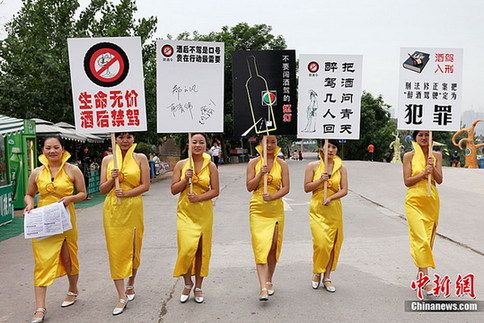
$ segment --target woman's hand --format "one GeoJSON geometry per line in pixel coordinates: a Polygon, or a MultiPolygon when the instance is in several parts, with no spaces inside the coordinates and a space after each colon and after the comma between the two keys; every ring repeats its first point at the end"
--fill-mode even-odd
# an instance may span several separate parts
{"type": "Polygon", "coordinates": [[[328,206],[331,201],[331,197],[327,197],[323,204],[324,206],[328,206]]]}
{"type": "Polygon", "coordinates": [[[326,173],[322,173],[320,179],[322,182],[328,181],[329,180],[329,176],[328,173],[324,172],[326,173]]]}
{"type": "Polygon", "coordinates": [[[273,196],[271,194],[267,193],[263,193],[262,196],[264,201],[266,201],[266,202],[274,200],[273,196]]]}
{"type": "Polygon", "coordinates": [[[124,194],[126,193],[120,188],[115,190],[115,195],[119,198],[123,198],[128,197],[124,194]]]}
{"type": "Polygon", "coordinates": [[[200,200],[199,196],[193,193],[188,193],[187,195],[190,202],[192,203],[196,203],[200,201],[200,200]]]}
{"type": "Polygon", "coordinates": [[[34,209],[34,207],[33,203],[28,203],[30,204],[27,204],[23,211],[23,213],[24,215],[29,212],[33,209],[34,209]]]}
{"type": "Polygon", "coordinates": [[[266,165],[262,165],[260,172],[261,176],[262,176],[268,173],[269,172],[268,170],[268,166],[266,165]]]}
{"type": "Polygon", "coordinates": [[[62,198],[57,202],[59,203],[63,203],[66,207],[71,203],[72,203],[73,196],[66,196],[62,198]]]}
{"type": "Polygon", "coordinates": [[[119,176],[121,172],[120,173],[119,169],[112,169],[111,172],[111,177],[114,179],[118,177],[119,177],[119,176]]]}
{"type": "Polygon", "coordinates": [[[185,171],[185,176],[187,179],[191,179],[193,175],[193,170],[190,168],[185,171]]]}

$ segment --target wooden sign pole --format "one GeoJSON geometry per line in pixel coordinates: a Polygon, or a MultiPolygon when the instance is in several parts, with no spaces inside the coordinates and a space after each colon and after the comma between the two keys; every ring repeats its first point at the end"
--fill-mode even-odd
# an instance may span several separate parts
{"type": "MultiPolygon", "coordinates": [[[[434,156],[433,155],[433,146],[432,131],[429,131],[429,145],[428,149],[429,149],[428,153],[428,157],[434,156]]],[[[428,196],[431,196],[431,188],[432,174],[429,174],[428,177],[428,196]]],[[[433,164],[432,166],[434,166],[433,164]]]]}
{"type": "MultiPolygon", "coordinates": [[[[263,138],[263,154],[264,164],[267,165],[267,135],[264,135],[263,138]]],[[[268,177],[267,174],[268,173],[264,174],[264,194],[267,194],[267,181],[268,177]]]]}
{"type": "MultiPolygon", "coordinates": [[[[325,173],[329,172],[328,171],[328,139],[325,139],[324,144],[324,159],[325,173]]],[[[327,197],[327,191],[328,183],[326,180],[324,183],[324,192],[323,205],[327,197]]]]}
{"type": "MultiPolygon", "coordinates": [[[[189,167],[189,168],[193,170],[193,166],[192,159],[192,137],[191,133],[188,133],[188,143],[189,141],[188,149],[189,167]]],[[[192,174],[192,178],[189,179],[190,187],[190,193],[193,193],[193,179],[192,181],[193,176],[192,174]]],[[[193,171],[193,175],[195,172],[193,171]]]]}
{"type": "MultiPolygon", "coordinates": [[[[117,151],[116,147],[115,134],[113,133],[111,133],[111,138],[113,157],[113,167],[114,169],[118,169],[117,158],[117,151]]],[[[115,188],[116,190],[120,188],[119,179],[119,177],[116,177],[115,180],[115,188]]],[[[117,204],[121,204],[121,201],[119,197],[117,199],[117,204]]]]}

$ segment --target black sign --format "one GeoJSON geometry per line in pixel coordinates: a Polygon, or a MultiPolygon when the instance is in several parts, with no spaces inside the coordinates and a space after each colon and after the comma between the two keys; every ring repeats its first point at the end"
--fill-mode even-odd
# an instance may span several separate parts
{"type": "Polygon", "coordinates": [[[129,70],[129,61],[127,55],[120,47],[113,43],[103,42],[95,45],[88,50],[84,58],[84,70],[89,79],[94,83],[100,86],[107,87],[116,86],[125,80],[129,70]]]}
{"type": "Polygon", "coordinates": [[[232,68],[233,72],[234,136],[251,136],[257,134],[271,134],[275,135],[282,134],[287,135],[296,134],[297,126],[296,67],[295,50],[275,50],[273,51],[234,51],[232,68]]]}

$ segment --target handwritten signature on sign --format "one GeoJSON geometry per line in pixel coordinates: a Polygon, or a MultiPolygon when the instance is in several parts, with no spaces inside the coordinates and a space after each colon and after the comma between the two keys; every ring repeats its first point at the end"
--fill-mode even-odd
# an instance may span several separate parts
{"type": "Polygon", "coordinates": [[[180,86],[176,84],[175,84],[172,89],[172,94],[176,94],[177,95],[177,99],[180,100],[180,95],[186,93],[198,93],[197,85],[196,84],[189,86],[180,86]]]}
{"type": "Polygon", "coordinates": [[[193,113],[192,115],[193,106],[191,102],[187,102],[185,103],[173,103],[171,104],[167,107],[173,115],[175,117],[176,117],[176,113],[183,114],[189,111],[191,119],[193,119],[193,113]]]}
{"type": "Polygon", "coordinates": [[[217,106],[216,105],[215,103],[211,98],[209,103],[207,105],[203,105],[200,109],[201,114],[199,122],[200,124],[204,125],[206,120],[207,120],[213,115],[215,111],[213,107],[217,106]]]}

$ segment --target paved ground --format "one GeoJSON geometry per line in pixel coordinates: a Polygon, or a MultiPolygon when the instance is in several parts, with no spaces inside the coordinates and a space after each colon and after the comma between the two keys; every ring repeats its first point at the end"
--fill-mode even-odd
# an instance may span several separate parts
{"type": "MultiPolygon", "coordinates": [[[[222,165],[220,169],[221,177],[221,194],[215,202],[215,217],[212,259],[209,276],[204,283],[205,303],[200,305],[191,301],[181,305],[178,300],[184,282],[171,277],[176,257],[176,197],[169,193],[169,179],[155,183],[145,197],[145,237],[142,255],[142,263],[136,288],[138,294],[136,299],[120,317],[112,317],[111,312],[116,302],[116,294],[110,277],[102,225],[102,204],[78,211],[79,242],[81,269],[79,301],[72,307],[61,309],[60,304],[66,289],[65,277],[59,279],[48,289],[47,322],[290,322],[298,321],[315,322],[335,320],[349,322],[411,322],[422,320],[433,322],[481,322],[484,313],[409,313],[404,311],[404,301],[417,299],[408,285],[415,276],[416,270],[410,257],[406,223],[403,217],[403,202],[405,191],[402,181],[401,165],[372,162],[348,161],[350,192],[343,200],[345,236],[338,268],[332,277],[338,292],[331,294],[322,289],[314,290],[310,287],[312,246],[308,220],[308,204],[310,196],[302,191],[303,173],[308,161],[289,161],[291,176],[291,192],[287,197],[286,224],[283,249],[274,280],[276,293],[267,303],[257,301],[258,286],[250,241],[248,221],[248,203],[250,195],[245,188],[245,164],[222,165]]],[[[444,168],[444,184],[440,186],[442,206],[438,237],[435,244],[436,272],[455,280],[458,274],[475,273],[477,299],[482,301],[484,290],[484,239],[483,230],[484,170],[444,168]]],[[[27,322],[34,308],[32,281],[33,262],[30,241],[19,236],[0,242],[0,322],[27,322]]]]}

